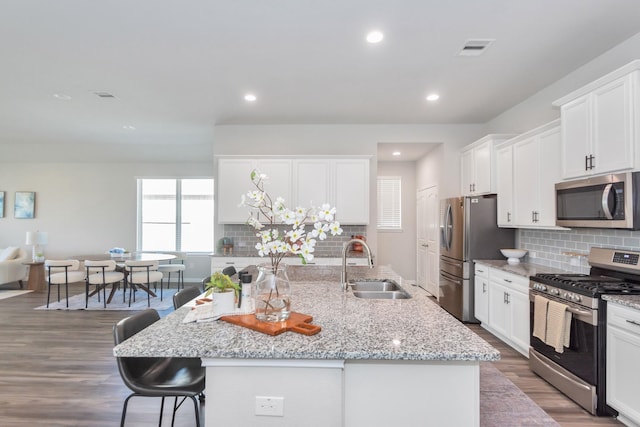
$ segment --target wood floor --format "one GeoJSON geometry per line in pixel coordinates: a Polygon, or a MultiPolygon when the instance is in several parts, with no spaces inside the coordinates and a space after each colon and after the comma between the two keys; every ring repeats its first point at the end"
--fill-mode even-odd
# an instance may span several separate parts
{"type": "MultiPolygon", "coordinates": [[[[478,325],[466,325],[501,352],[501,360],[493,363],[500,371],[525,393],[556,421],[563,427],[615,426],[623,425],[611,417],[594,417],[528,369],[528,359],[508,346],[478,325]]],[[[515,423],[518,415],[514,414],[515,423]]]]}
{"type": "MultiPolygon", "coordinates": [[[[0,301],[0,426],[7,427],[19,426],[110,427],[119,425],[122,403],[129,392],[120,379],[112,352],[112,325],[131,313],[124,311],[54,311],[32,310],[46,302],[46,292],[33,292],[0,301]]],[[[562,426],[590,426],[619,425],[614,419],[593,417],[528,370],[526,359],[497,340],[477,325],[469,326],[502,352],[502,360],[495,364],[506,376],[526,393],[562,426]]],[[[159,399],[133,398],[128,409],[127,426],[143,427],[156,425],[159,412],[159,399]]],[[[178,412],[176,426],[194,426],[193,406],[188,401],[178,412]]],[[[170,425],[170,411],[166,409],[165,425],[170,425]]],[[[518,426],[518,414],[514,414],[514,426],[518,426]]],[[[71,293],[81,293],[83,289],[79,287],[71,293]]]]}

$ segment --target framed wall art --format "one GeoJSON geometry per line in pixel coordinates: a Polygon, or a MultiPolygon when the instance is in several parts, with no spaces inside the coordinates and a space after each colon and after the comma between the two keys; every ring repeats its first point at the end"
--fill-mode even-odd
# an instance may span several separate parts
{"type": "Polygon", "coordinates": [[[4,191],[0,191],[0,218],[3,218],[4,216],[4,205],[5,193],[4,191]]]}
{"type": "Polygon", "coordinates": [[[28,192],[18,191],[15,193],[14,208],[14,218],[23,219],[29,219],[34,218],[35,210],[35,192],[28,192]]]}

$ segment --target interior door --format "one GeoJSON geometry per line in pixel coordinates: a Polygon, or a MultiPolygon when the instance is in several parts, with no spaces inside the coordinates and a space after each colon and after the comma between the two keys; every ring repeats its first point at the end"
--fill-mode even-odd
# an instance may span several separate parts
{"type": "Polygon", "coordinates": [[[426,200],[426,208],[427,228],[426,232],[427,248],[427,285],[426,289],[433,295],[437,297],[438,293],[439,279],[439,207],[438,188],[435,186],[427,189],[426,200]]]}
{"type": "Polygon", "coordinates": [[[438,294],[439,272],[438,260],[439,218],[439,207],[437,186],[434,186],[417,192],[417,284],[422,287],[437,298],[438,294]]]}

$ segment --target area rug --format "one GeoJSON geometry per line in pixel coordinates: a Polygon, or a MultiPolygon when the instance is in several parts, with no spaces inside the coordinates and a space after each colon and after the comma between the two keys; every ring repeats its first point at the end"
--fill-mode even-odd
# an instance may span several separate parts
{"type": "MultiPolygon", "coordinates": [[[[53,289],[51,296],[52,301],[47,309],[46,304],[35,308],[39,310],[123,310],[143,310],[148,308],[147,295],[145,292],[140,290],[136,291],[135,301],[131,301],[131,307],[128,301],[129,295],[127,290],[126,297],[126,301],[123,303],[123,290],[116,291],[110,303],[104,309],[102,298],[98,301],[97,295],[90,297],[88,308],[85,308],[85,293],[74,295],[69,297],[69,306],[67,309],[63,289],[60,302],[57,301],[57,294],[53,289]]],[[[177,289],[163,289],[163,301],[160,300],[160,291],[155,292],[157,297],[150,297],[150,307],[160,311],[168,309],[173,307],[172,297],[178,290],[177,289]]],[[[109,290],[107,290],[107,298],[109,295],[109,290]]]]}
{"type": "Polygon", "coordinates": [[[480,367],[480,426],[485,427],[544,426],[559,426],[559,424],[554,420],[532,400],[506,377],[490,362],[481,362],[480,367]]]}
{"type": "Polygon", "coordinates": [[[32,292],[32,290],[0,290],[0,300],[13,297],[16,296],[27,293],[32,292]]]}

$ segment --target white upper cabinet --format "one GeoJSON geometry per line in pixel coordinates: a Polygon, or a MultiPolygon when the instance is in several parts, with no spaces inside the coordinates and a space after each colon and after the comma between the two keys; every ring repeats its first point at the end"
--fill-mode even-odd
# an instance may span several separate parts
{"type": "Polygon", "coordinates": [[[500,227],[513,227],[515,224],[513,211],[513,147],[511,144],[498,148],[496,152],[496,168],[497,192],[498,196],[497,201],[497,222],[500,227]]]}
{"type": "Polygon", "coordinates": [[[248,209],[240,206],[242,195],[253,189],[250,179],[251,172],[256,166],[254,159],[220,159],[218,163],[217,176],[216,182],[217,188],[215,202],[219,223],[245,223],[249,215],[248,209]]]}
{"type": "Polygon", "coordinates": [[[638,116],[640,112],[639,79],[640,60],[631,63],[555,102],[554,105],[561,107],[562,133],[562,178],[566,179],[633,169],[638,167],[638,149],[640,120],[638,116]]]}
{"type": "Polygon", "coordinates": [[[370,191],[369,186],[370,179],[369,168],[369,159],[339,159],[334,161],[335,173],[335,180],[334,187],[335,195],[336,219],[342,224],[361,224],[365,225],[369,223],[369,195],[370,191]]]}
{"type": "Polygon", "coordinates": [[[336,207],[337,212],[336,219],[343,224],[369,224],[369,158],[336,159],[316,158],[288,158],[284,159],[266,158],[227,158],[221,157],[218,161],[217,189],[217,200],[218,223],[240,224],[246,222],[250,212],[246,206],[240,206],[241,196],[254,188],[250,180],[250,172],[256,168],[267,175],[268,179],[265,183],[265,190],[273,197],[283,197],[287,206],[294,209],[296,206],[309,207],[313,206],[320,207],[324,202],[336,207]]]}
{"type": "Polygon", "coordinates": [[[488,194],[496,192],[495,166],[495,146],[514,135],[505,135],[491,134],[463,148],[461,155],[461,172],[462,194],[465,196],[488,194]]]}
{"type": "Polygon", "coordinates": [[[555,228],[555,183],[560,181],[560,128],[559,119],[522,134],[505,142],[497,149],[498,207],[498,225],[504,227],[533,228],[555,228]]]}
{"type": "Polygon", "coordinates": [[[514,201],[516,217],[516,223],[522,226],[545,227],[555,227],[555,183],[560,180],[560,129],[556,120],[552,125],[545,126],[543,130],[537,130],[534,135],[514,145],[514,201]]]}

